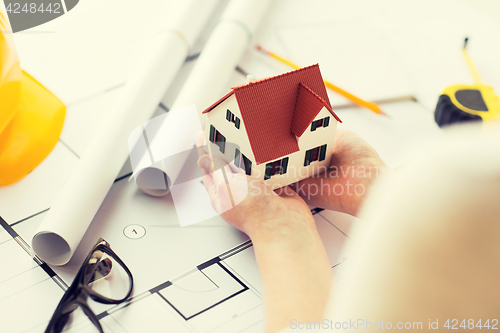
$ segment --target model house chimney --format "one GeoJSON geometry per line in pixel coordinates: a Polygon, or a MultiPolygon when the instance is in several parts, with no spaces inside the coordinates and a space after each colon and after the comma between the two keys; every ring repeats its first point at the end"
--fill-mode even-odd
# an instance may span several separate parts
{"type": "Polygon", "coordinates": [[[247,84],[255,81],[255,79],[253,75],[247,75],[246,78],[247,78],[246,81],[247,84]]]}

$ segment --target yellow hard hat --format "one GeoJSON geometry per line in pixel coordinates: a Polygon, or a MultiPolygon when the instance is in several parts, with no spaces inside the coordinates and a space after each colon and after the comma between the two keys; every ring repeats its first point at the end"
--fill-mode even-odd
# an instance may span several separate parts
{"type": "Polygon", "coordinates": [[[0,9],[0,185],[7,185],[17,182],[34,169],[51,152],[58,140],[64,122],[66,107],[61,101],[27,73],[21,70],[19,61],[13,44],[11,28],[6,15],[0,9]]]}
{"type": "Polygon", "coordinates": [[[0,115],[0,134],[18,110],[20,105],[21,75],[21,71],[19,61],[13,45],[12,38],[4,32],[7,31],[7,22],[4,17],[2,12],[0,10],[0,28],[2,32],[0,35],[0,115]]]}

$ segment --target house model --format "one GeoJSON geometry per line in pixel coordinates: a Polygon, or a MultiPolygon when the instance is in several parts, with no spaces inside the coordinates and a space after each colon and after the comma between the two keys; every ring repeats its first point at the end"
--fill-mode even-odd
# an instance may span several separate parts
{"type": "Polygon", "coordinates": [[[204,111],[206,115],[206,138],[211,150],[223,155],[227,161],[234,160],[235,166],[244,170],[247,175],[255,176],[276,188],[290,184],[318,173],[329,168],[337,124],[340,120],[331,107],[318,64],[287,73],[234,87],[231,91],[204,111]],[[231,142],[235,145],[225,144],[231,142]]]}

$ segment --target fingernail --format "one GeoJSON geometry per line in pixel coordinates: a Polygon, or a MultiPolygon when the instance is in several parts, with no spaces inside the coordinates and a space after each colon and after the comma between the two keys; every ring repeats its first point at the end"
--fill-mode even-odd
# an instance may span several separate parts
{"type": "Polygon", "coordinates": [[[203,169],[208,172],[210,171],[210,164],[209,157],[206,155],[204,155],[200,157],[198,161],[198,165],[203,169]]]}

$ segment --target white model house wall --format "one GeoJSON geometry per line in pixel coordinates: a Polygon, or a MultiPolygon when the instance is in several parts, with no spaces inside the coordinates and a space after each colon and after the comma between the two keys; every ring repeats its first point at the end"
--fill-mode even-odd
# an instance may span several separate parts
{"type": "Polygon", "coordinates": [[[298,141],[299,147],[301,152],[305,153],[306,150],[325,144],[327,144],[327,152],[326,156],[331,156],[331,149],[328,155],[329,148],[333,148],[333,144],[335,136],[337,125],[337,121],[334,116],[330,113],[326,107],[323,107],[313,121],[315,121],[329,117],[329,125],[326,127],[318,127],[315,131],[311,131],[311,123],[305,130],[301,137],[298,137],[298,141]]]}
{"type": "Polygon", "coordinates": [[[251,149],[249,141],[247,136],[245,127],[235,95],[233,94],[217,106],[212,110],[206,114],[207,117],[205,133],[206,142],[210,145],[214,157],[219,155],[220,151],[218,146],[210,142],[209,138],[210,134],[210,125],[214,126],[216,130],[220,132],[226,139],[226,149],[223,158],[228,162],[233,161],[235,156],[235,148],[238,148],[246,157],[252,161],[252,167],[255,167],[255,158],[251,149]],[[240,119],[240,128],[236,128],[235,123],[231,122],[226,119],[226,113],[228,109],[237,117],[240,119]]]}
{"type": "MultiPolygon", "coordinates": [[[[328,127],[318,127],[315,131],[311,131],[311,123],[307,128],[299,139],[298,137],[299,151],[288,155],[289,159],[286,173],[282,175],[274,175],[265,181],[265,183],[277,188],[287,185],[309,177],[325,170],[329,167],[333,150],[333,146],[337,125],[337,121],[327,109],[323,107],[314,120],[322,119],[326,117],[330,117],[328,127]],[[305,168],[304,166],[305,155],[307,150],[324,145],[327,144],[325,158],[323,161],[315,161],[305,168]]],[[[284,158],[285,156],[278,159],[257,165],[254,163],[252,166],[252,175],[257,176],[259,179],[264,180],[265,170],[267,164],[284,158]]]]}
{"type": "MultiPolygon", "coordinates": [[[[238,148],[246,157],[252,161],[252,176],[264,181],[265,170],[268,163],[283,159],[286,155],[278,159],[257,165],[248,138],[235,95],[233,94],[208,113],[205,132],[206,141],[210,146],[214,156],[219,156],[223,158],[228,162],[233,161],[235,156],[235,148],[238,148]],[[222,157],[218,145],[210,142],[209,138],[210,132],[210,124],[226,138],[226,147],[225,152],[222,157]],[[226,120],[226,113],[228,109],[237,117],[240,119],[240,129],[236,128],[234,123],[226,120]]],[[[337,126],[337,121],[324,106],[313,121],[330,117],[328,127],[319,127],[315,131],[311,131],[311,123],[307,128],[299,139],[298,137],[299,151],[288,155],[289,159],[286,173],[282,175],[278,174],[272,176],[264,182],[278,188],[293,183],[316,174],[325,170],[329,167],[333,148],[333,144],[337,126]],[[314,161],[308,166],[304,166],[305,155],[307,150],[324,145],[327,144],[325,158],[323,161],[314,161]]]]}

